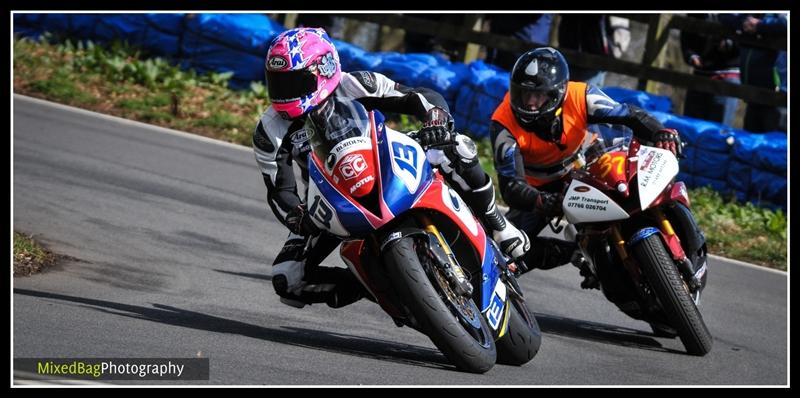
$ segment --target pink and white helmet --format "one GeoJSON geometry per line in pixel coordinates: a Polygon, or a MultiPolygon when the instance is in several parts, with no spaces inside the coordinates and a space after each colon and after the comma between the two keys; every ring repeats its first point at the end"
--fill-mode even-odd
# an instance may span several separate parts
{"type": "Polygon", "coordinates": [[[275,110],[285,119],[294,119],[307,113],[329,96],[337,87],[341,78],[341,68],[338,54],[328,34],[321,28],[295,28],[281,33],[272,41],[267,54],[265,65],[265,72],[269,97],[275,110]]]}

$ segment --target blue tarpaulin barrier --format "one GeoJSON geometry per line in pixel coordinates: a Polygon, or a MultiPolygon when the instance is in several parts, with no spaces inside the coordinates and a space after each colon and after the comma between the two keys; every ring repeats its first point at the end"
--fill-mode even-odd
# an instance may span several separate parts
{"type": "Polygon", "coordinates": [[[123,14],[119,15],[105,15],[96,20],[95,36],[97,40],[107,42],[124,36],[128,43],[142,48],[152,53],[176,58],[180,58],[180,44],[183,28],[184,14],[123,14]]]}
{"type": "Polygon", "coordinates": [[[418,82],[419,86],[431,88],[442,94],[452,110],[455,109],[456,100],[459,88],[470,77],[469,68],[462,63],[455,63],[451,65],[430,67],[421,72],[418,77],[418,82]]]}
{"type": "Polygon", "coordinates": [[[618,102],[634,105],[648,111],[655,111],[668,113],[672,111],[672,102],[670,97],[651,94],[646,92],[617,87],[603,87],[602,90],[610,97],[618,102]]]}
{"type": "Polygon", "coordinates": [[[507,90],[509,79],[508,73],[492,65],[487,64],[480,60],[472,62],[469,66],[470,76],[459,90],[455,101],[454,115],[457,129],[469,133],[475,137],[483,138],[489,136],[489,126],[492,114],[501,101],[507,90]]]}
{"type": "Polygon", "coordinates": [[[725,181],[731,156],[725,152],[718,152],[706,150],[702,147],[696,147],[694,153],[693,173],[697,176],[721,180],[725,181]]]}
{"type": "Polygon", "coordinates": [[[753,169],[751,173],[751,181],[748,200],[753,200],[757,204],[761,201],[768,201],[786,209],[787,199],[787,190],[788,186],[786,176],[777,175],[768,171],[757,169],[753,169]]]}
{"type": "Polygon", "coordinates": [[[186,26],[181,49],[182,53],[183,65],[196,68],[200,72],[212,71],[223,72],[233,72],[233,85],[246,88],[251,81],[264,81],[264,60],[269,44],[284,28],[264,15],[258,14],[198,14],[187,17],[186,26]]]}
{"type": "Polygon", "coordinates": [[[694,146],[685,146],[683,150],[683,154],[684,158],[679,159],[680,170],[687,173],[694,174],[695,168],[695,153],[696,151],[694,146]]]}

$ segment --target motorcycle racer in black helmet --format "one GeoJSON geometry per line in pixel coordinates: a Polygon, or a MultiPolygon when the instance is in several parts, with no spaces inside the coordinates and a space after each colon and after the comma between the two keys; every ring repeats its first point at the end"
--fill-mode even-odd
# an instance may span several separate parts
{"type": "Polygon", "coordinates": [[[665,128],[659,121],[643,110],[635,106],[616,102],[595,86],[581,82],[569,81],[569,67],[563,55],[554,48],[544,47],[531,50],[519,57],[510,74],[509,91],[492,116],[491,134],[495,167],[498,172],[501,195],[510,208],[507,218],[532,238],[532,248],[524,257],[525,263],[531,268],[549,269],[570,261],[576,245],[537,236],[551,218],[561,214],[563,180],[572,168],[575,159],[591,138],[587,131],[588,124],[608,123],[627,125],[640,140],[671,151],[678,156],[681,152],[681,142],[677,131],[665,128]]]}

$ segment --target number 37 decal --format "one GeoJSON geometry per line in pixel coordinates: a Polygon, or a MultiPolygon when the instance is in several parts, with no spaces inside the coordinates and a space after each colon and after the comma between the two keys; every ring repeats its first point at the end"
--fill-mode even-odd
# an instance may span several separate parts
{"type": "Polygon", "coordinates": [[[600,177],[603,178],[607,176],[616,164],[616,174],[622,174],[624,170],[623,168],[625,163],[626,157],[623,155],[612,155],[608,153],[602,155],[598,161],[598,165],[599,165],[601,169],[601,173],[600,177]]]}

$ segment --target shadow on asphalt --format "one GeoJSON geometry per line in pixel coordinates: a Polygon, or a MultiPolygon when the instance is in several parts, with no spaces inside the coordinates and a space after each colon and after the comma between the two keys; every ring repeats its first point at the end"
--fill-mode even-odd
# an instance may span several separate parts
{"type": "Polygon", "coordinates": [[[556,335],[627,347],[663,352],[688,355],[684,352],[663,347],[654,337],[653,333],[622,327],[539,313],[535,313],[535,317],[538,322],[543,333],[556,335]]]}
{"type": "Polygon", "coordinates": [[[230,333],[285,344],[307,348],[351,355],[367,358],[444,370],[457,371],[438,350],[388,341],[332,332],[294,327],[268,328],[256,325],[159,304],[152,304],[154,308],[126,304],[108,301],[23,289],[13,289],[15,294],[79,303],[87,305],[108,313],[166,324],[219,333],[230,333]]]}

